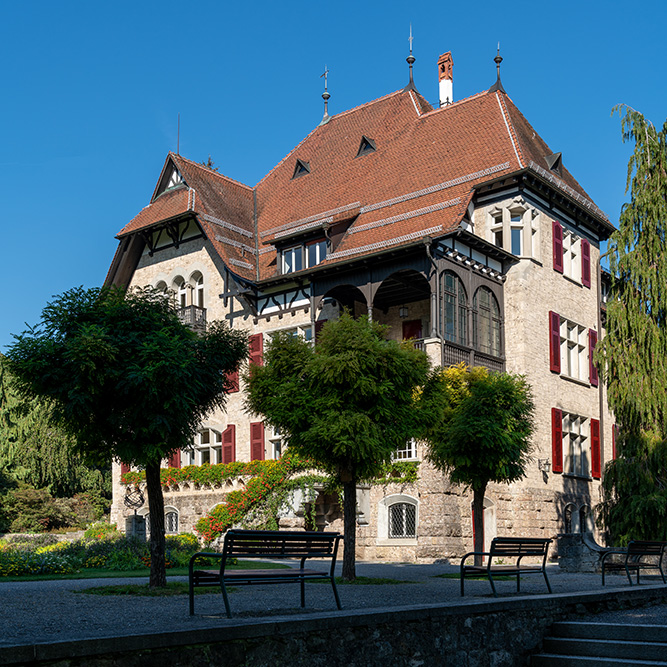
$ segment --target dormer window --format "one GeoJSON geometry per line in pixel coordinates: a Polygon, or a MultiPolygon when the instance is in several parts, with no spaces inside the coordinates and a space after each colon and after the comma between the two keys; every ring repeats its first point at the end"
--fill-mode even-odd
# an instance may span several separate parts
{"type": "Polygon", "coordinates": [[[293,175],[293,179],[306,174],[310,173],[311,170],[309,162],[304,161],[300,159],[297,159],[293,175]]]}
{"type": "Polygon", "coordinates": [[[282,269],[281,273],[285,274],[294,272],[301,271],[303,267],[303,246],[300,245],[289,248],[283,250],[281,254],[282,258],[282,269]]]}
{"type": "Polygon", "coordinates": [[[550,170],[560,176],[562,175],[562,153],[558,152],[545,157],[547,163],[550,170]]]}
{"type": "Polygon", "coordinates": [[[324,238],[307,244],[305,248],[306,252],[306,265],[308,268],[313,267],[322,262],[326,258],[327,250],[327,242],[324,238]]]}
{"type": "Polygon", "coordinates": [[[167,189],[174,187],[182,183],[182,178],[180,172],[176,169],[174,169],[171,174],[167,184],[167,189]]]}
{"type": "Polygon", "coordinates": [[[357,155],[357,157],[373,152],[377,149],[374,141],[362,134],[362,137],[357,155]]]}

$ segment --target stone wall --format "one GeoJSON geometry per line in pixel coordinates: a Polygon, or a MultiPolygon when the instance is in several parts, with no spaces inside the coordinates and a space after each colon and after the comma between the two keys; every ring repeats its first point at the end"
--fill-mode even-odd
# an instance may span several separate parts
{"type": "Polygon", "coordinates": [[[409,607],[394,611],[354,611],[344,614],[299,615],[287,620],[283,618],[255,623],[241,622],[207,630],[179,631],[175,629],[165,633],[4,648],[0,647],[0,665],[35,665],[59,667],[176,667],[195,665],[218,667],[327,667],[332,665],[412,667],[435,665],[462,667],[522,667],[529,664],[529,655],[539,650],[546,631],[554,622],[575,618],[581,614],[663,603],[667,597],[664,587],[655,586],[615,591],[611,594],[595,592],[570,595],[521,597],[448,606],[409,607]]]}

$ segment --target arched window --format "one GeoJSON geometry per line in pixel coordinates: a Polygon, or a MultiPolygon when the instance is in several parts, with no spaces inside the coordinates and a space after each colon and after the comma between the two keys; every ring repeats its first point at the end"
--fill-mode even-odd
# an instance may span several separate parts
{"type": "Polygon", "coordinates": [[[165,510],[165,532],[168,534],[173,534],[178,533],[178,528],[179,520],[178,513],[176,509],[168,506],[165,510]]]}
{"type": "Polygon", "coordinates": [[[445,340],[463,345],[468,345],[467,326],[467,296],[461,280],[453,272],[447,271],[441,275],[441,331],[445,340]]]}
{"type": "Polygon", "coordinates": [[[187,305],[187,283],[181,276],[177,276],[174,281],[174,290],[176,294],[176,303],[178,308],[185,308],[187,305]]]}
{"type": "Polygon", "coordinates": [[[404,494],[395,494],[383,498],[378,504],[378,544],[386,543],[395,544],[394,540],[407,540],[411,544],[416,544],[419,508],[417,499],[404,494]]]}
{"type": "Polygon", "coordinates": [[[193,289],[193,305],[194,305],[200,308],[204,308],[204,279],[202,274],[198,271],[190,277],[190,283],[193,289]]]}
{"type": "Polygon", "coordinates": [[[499,305],[495,297],[489,288],[481,286],[476,292],[473,299],[473,347],[480,351],[497,357],[501,357],[501,322],[499,305]]]}
{"type": "Polygon", "coordinates": [[[388,538],[412,538],[416,537],[416,505],[405,502],[393,503],[388,508],[389,515],[388,518],[388,538]]]}

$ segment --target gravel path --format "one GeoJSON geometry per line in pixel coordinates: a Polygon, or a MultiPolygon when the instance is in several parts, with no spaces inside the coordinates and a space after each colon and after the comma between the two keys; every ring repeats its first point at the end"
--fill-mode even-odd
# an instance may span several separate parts
{"type": "MultiPolygon", "coordinates": [[[[85,588],[123,583],[147,583],[144,578],[110,579],[0,583],[0,646],[163,632],[172,629],[184,630],[202,628],[221,627],[247,619],[270,620],[303,612],[299,606],[298,585],[241,586],[229,595],[235,619],[226,619],[220,593],[198,595],[196,599],[196,616],[189,617],[187,595],[169,597],[101,596],[82,593],[85,588]]],[[[409,583],[390,585],[340,585],[339,591],[344,609],[337,612],[330,586],[326,583],[306,585],[306,612],[328,612],[344,615],[348,609],[386,610],[407,605],[454,604],[492,598],[488,581],[466,581],[466,598],[459,597],[459,580],[435,576],[458,571],[452,565],[430,565],[357,563],[357,576],[392,578],[409,583]]],[[[667,604],[628,611],[607,612],[589,617],[596,622],[667,624],[667,604]]],[[[600,575],[563,573],[556,567],[550,567],[549,576],[554,593],[600,591],[600,575]]],[[[546,589],[542,576],[525,576],[521,582],[522,595],[543,595],[546,589]]],[[[516,597],[514,581],[505,581],[497,583],[500,596],[516,597]]],[[[607,588],[629,588],[625,577],[618,576],[611,579],[607,588]]],[[[648,576],[645,583],[654,582],[648,576]]]]}

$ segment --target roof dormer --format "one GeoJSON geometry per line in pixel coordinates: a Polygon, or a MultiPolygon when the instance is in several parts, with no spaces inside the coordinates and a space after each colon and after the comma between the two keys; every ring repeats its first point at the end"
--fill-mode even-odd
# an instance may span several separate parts
{"type": "Polygon", "coordinates": [[[165,192],[181,185],[187,185],[182,175],[174,163],[172,159],[169,159],[165,165],[157,187],[153,196],[153,200],[165,192]]]}

